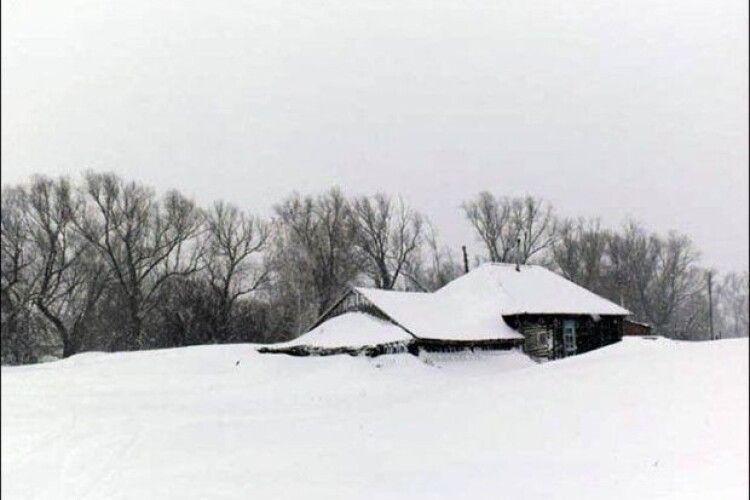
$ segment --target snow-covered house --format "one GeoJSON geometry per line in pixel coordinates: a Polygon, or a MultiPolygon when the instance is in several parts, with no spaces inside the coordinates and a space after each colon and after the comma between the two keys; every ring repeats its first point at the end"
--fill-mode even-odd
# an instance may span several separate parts
{"type": "Polygon", "coordinates": [[[324,354],[340,352],[375,354],[391,352],[445,351],[471,349],[499,350],[521,347],[530,355],[540,358],[559,358],[586,351],[618,341],[622,338],[623,319],[631,312],[540,266],[488,263],[477,268],[431,293],[390,291],[357,287],[351,288],[327,311],[312,326],[309,332],[291,342],[263,351],[307,354],[314,352],[324,354]]]}

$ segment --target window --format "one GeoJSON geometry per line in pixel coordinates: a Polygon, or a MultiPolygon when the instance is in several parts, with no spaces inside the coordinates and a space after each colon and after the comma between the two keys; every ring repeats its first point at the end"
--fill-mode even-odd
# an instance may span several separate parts
{"type": "Polygon", "coordinates": [[[576,341],[576,324],[575,320],[563,320],[563,340],[564,350],[566,355],[575,354],[577,350],[576,341]]]}

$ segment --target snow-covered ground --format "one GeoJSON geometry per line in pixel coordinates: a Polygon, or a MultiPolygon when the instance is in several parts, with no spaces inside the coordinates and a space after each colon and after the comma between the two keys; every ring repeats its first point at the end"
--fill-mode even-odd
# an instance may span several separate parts
{"type": "Polygon", "coordinates": [[[424,361],[411,356],[298,358],[259,354],[249,345],[209,346],[135,353],[87,354],[43,365],[2,369],[2,498],[74,499],[219,498],[510,498],[539,499],[748,498],[748,339],[684,344],[665,340],[627,339],[617,345],[565,360],[537,365],[517,353],[468,357],[434,356],[424,361]]]}

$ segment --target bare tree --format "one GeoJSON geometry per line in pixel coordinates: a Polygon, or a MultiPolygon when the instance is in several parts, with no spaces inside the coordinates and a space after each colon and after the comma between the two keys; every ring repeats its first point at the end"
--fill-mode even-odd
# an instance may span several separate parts
{"type": "Polygon", "coordinates": [[[75,223],[81,235],[97,249],[104,258],[127,304],[129,326],[127,339],[122,339],[125,348],[145,347],[150,339],[144,338],[144,318],[156,305],[154,299],[161,286],[170,278],[188,275],[197,270],[200,253],[194,239],[201,229],[202,215],[192,202],[175,191],[168,192],[160,203],[149,189],[132,182],[126,183],[113,174],[86,173],[85,189],[89,202],[76,214],[75,223]]]}
{"type": "Polygon", "coordinates": [[[411,287],[424,292],[433,292],[463,274],[463,268],[448,247],[439,243],[437,232],[432,225],[428,223],[424,235],[426,251],[416,258],[409,261],[403,273],[411,287]]]}
{"type": "Polygon", "coordinates": [[[270,262],[271,268],[271,283],[267,290],[268,300],[274,313],[270,319],[270,328],[275,336],[281,338],[293,338],[303,333],[305,329],[317,319],[319,307],[312,275],[307,266],[302,264],[304,257],[301,251],[287,243],[287,236],[280,232],[273,238],[270,262]]]}
{"type": "MultiPolygon", "coordinates": [[[[308,197],[303,198],[296,194],[275,207],[277,235],[275,242],[274,258],[277,285],[281,277],[291,280],[283,285],[291,295],[286,297],[298,301],[299,320],[306,322],[325,311],[339,296],[347,284],[356,278],[360,271],[361,263],[352,243],[356,234],[350,205],[339,189],[334,188],[316,198],[308,197]],[[308,307],[311,302],[315,308],[308,307]]],[[[300,322],[297,328],[304,328],[300,322]]]]}
{"type": "Polygon", "coordinates": [[[486,191],[480,193],[475,200],[464,202],[463,208],[467,218],[480,238],[486,246],[490,260],[494,262],[506,262],[511,258],[511,254],[516,244],[516,240],[511,221],[510,206],[502,200],[499,200],[486,191]]]}
{"type": "Polygon", "coordinates": [[[27,273],[34,260],[30,245],[28,218],[28,195],[22,188],[2,188],[2,209],[0,213],[0,289],[4,304],[12,303],[19,304],[27,302],[31,294],[31,279],[27,273]]]}
{"type": "Polygon", "coordinates": [[[655,234],[649,234],[635,222],[628,222],[621,233],[614,234],[610,239],[608,247],[609,269],[608,273],[611,289],[616,289],[625,307],[634,312],[637,317],[652,324],[659,333],[674,337],[680,329],[677,324],[685,303],[689,302],[703,288],[702,279],[696,268],[697,255],[687,237],[672,233],[665,239],[655,234]]]}
{"type": "Polygon", "coordinates": [[[608,242],[607,253],[609,269],[607,279],[610,299],[614,296],[619,303],[634,312],[637,318],[646,321],[651,321],[639,305],[647,299],[648,283],[656,267],[655,253],[651,247],[648,234],[636,223],[631,221],[625,224],[622,231],[613,233],[608,242]]]}
{"type": "Polygon", "coordinates": [[[412,210],[399,198],[395,199],[381,193],[369,197],[359,197],[354,200],[352,210],[356,230],[354,243],[362,255],[365,269],[377,288],[386,289],[394,288],[406,267],[418,259],[423,236],[423,218],[419,213],[412,210]]]}
{"type": "Polygon", "coordinates": [[[256,290],[266,282],[269,276],[269,269],[262,260],[260,254],[265,250],[270,234],[270,228],[268,224],[256,217],[242,212],[234,206],[217,201],[206,214],[206,249],[203,260],[209,284],[213,293],[217,309],[213,322],[213,341],[226,340],[230,337],[228,330],[233,307],[240,297],[256,290]]]}
{"type": "Polygon", "coordinates": [[[533,257],[549,249],[556,238],[556,221],[553,215],[552,208],[549,204],[540,199],[528,196],[521,199],[517,198],[511,201],[512,220],[516,229],[516,238],[520,243],[519,263],[527,263],[533,257]]]}
{"type": "Polygon", "coordinates": [[[29,209],[30,225],[29,232],[37,261],[34,266],[37,277],[37,284],[34,296],[34,303],[46,320],[51,323],[58,335],[62,348],[62,356],[67,357],[78,352],[82,348],[86,319],[98,301],[107,282],[107,270],[90,245],[73,230],[72,217],[75,202],[70,182],[65,177],[54,180],[44,177],[35,177],[29,189],[29,209]]]}
{"type": "Polygon", "coordinates": [[[528,196],[521,198],[497,198],[487,192],[482,192],[474,200],[463,203],[463,208],[467,218],[487,249],[489,259],[494,262],[511,262],[517,258],[521,264],[528,263],[533,257],[550,248],[555,238],[555,221],[551,206],[542,200],[528,196]]]}
{"type": "Polygon", "coordinates": [[[674,338],[689,340],[711,340],[709,316],[709,302],[705,282],[706,270],[698,267],[694,267],[687,271],[687,278],[692,286],[681,301],[677,304],[666,328],[662,327],[662,333],[674,338]]]}
{"type": "Polygon", "coordinates": [[[162,346],[181,346],[210,343],[214,343],[218,340],[215,333],[216,325],[216,299],[210,286],[204,277],[197,273],[187,277],[176,277],[166,281],[160,289],[156,300],[159,319],[157,334],[159,338],[157,343],[162,346]]]}
{"type": "Polygon", "coordinates": [[[717,288],[716,299],[716,313],[717,321],[716,330],[721,338],[742,337],[747,337],[749,333],[749,323],[750,307],[748,302],[749,290],[749,284],[748,271],[741,273],[732,272],[725,275],[717,288]]]}
{"type": "Polygon", "coordinates": [[[599,293],[605,292],[602,282],[606,273],[606,262],[608,241],[610,236],[608,231],[602,229],[599,219],[579,219],[567,219],[560,222],[557,227],[557,235],[551,251],[553,263],[563,276],[580,285],[599,293]]]}
{"type": "Polygon", "coordinates": [[[678,313],[687,300],[696,294],[702,293],[703,287],[703,274],[696,269],[697,254],[692,247],[691,241],[685,236],[671,232],[665,240],[652,235],[652,243],[657,253],[657,266],[651,284],[649,301],[643,305],[650,315],[655,325],[671,325],[674,331],[673,321],[679,317],[678,313]]]}
{"type": "Polygon", "coordinates": [[[28,203],[28,195],[21,187],[7,188],[2,189],[2,206],[0,213],[0,314],[1,321],[0,332],[0,345],[3,363],[13,364],[30,362],[34,360],[39,340],[31,329],[33,296],[35,285],[35,278],[32,267],[35,257],[29,234],[28,203]]]}

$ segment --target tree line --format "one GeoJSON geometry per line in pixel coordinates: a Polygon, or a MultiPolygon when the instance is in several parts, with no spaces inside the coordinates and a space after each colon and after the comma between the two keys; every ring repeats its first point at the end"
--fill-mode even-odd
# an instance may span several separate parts
{"type": "MultiPolygon", "coordinates": [[[[453,245],[442,244],[431,222],[400,198],[381,193],[347,198],[337,187],[316,195],[292,194],[275,206],[268,220],[220,200],[205,208],[173,189],[160,196],[147,186],[107,173],[87,172],[81,179],[34,177],[27,183],[2,188],[1,233],[1,352],[3,364],[33,363],[46,355],[66,357],[86,350],[131,350],[213,343],[280,341],[298,336],[352,284],[413,291],[433,291],[465,272],[453,245]]],[[[460,207],[486,252],[473,258],[474,266],[484,261],[534,263],[549,267],[569,279],[632,310],[636,319],[652,324],[657,333],[674,338],[709,339],[707,270],[699,265],[698,254],[688,237],[675,233],[660,236],[631,221],[616,229],[604,228],[598,220],[559,218],[550,204],[535,197],[501,197],[483,191],[460,207]]],[[[723,337],[748,336],[748,271],[715,276],[713,294],[714,331],[723,337]]]]}

